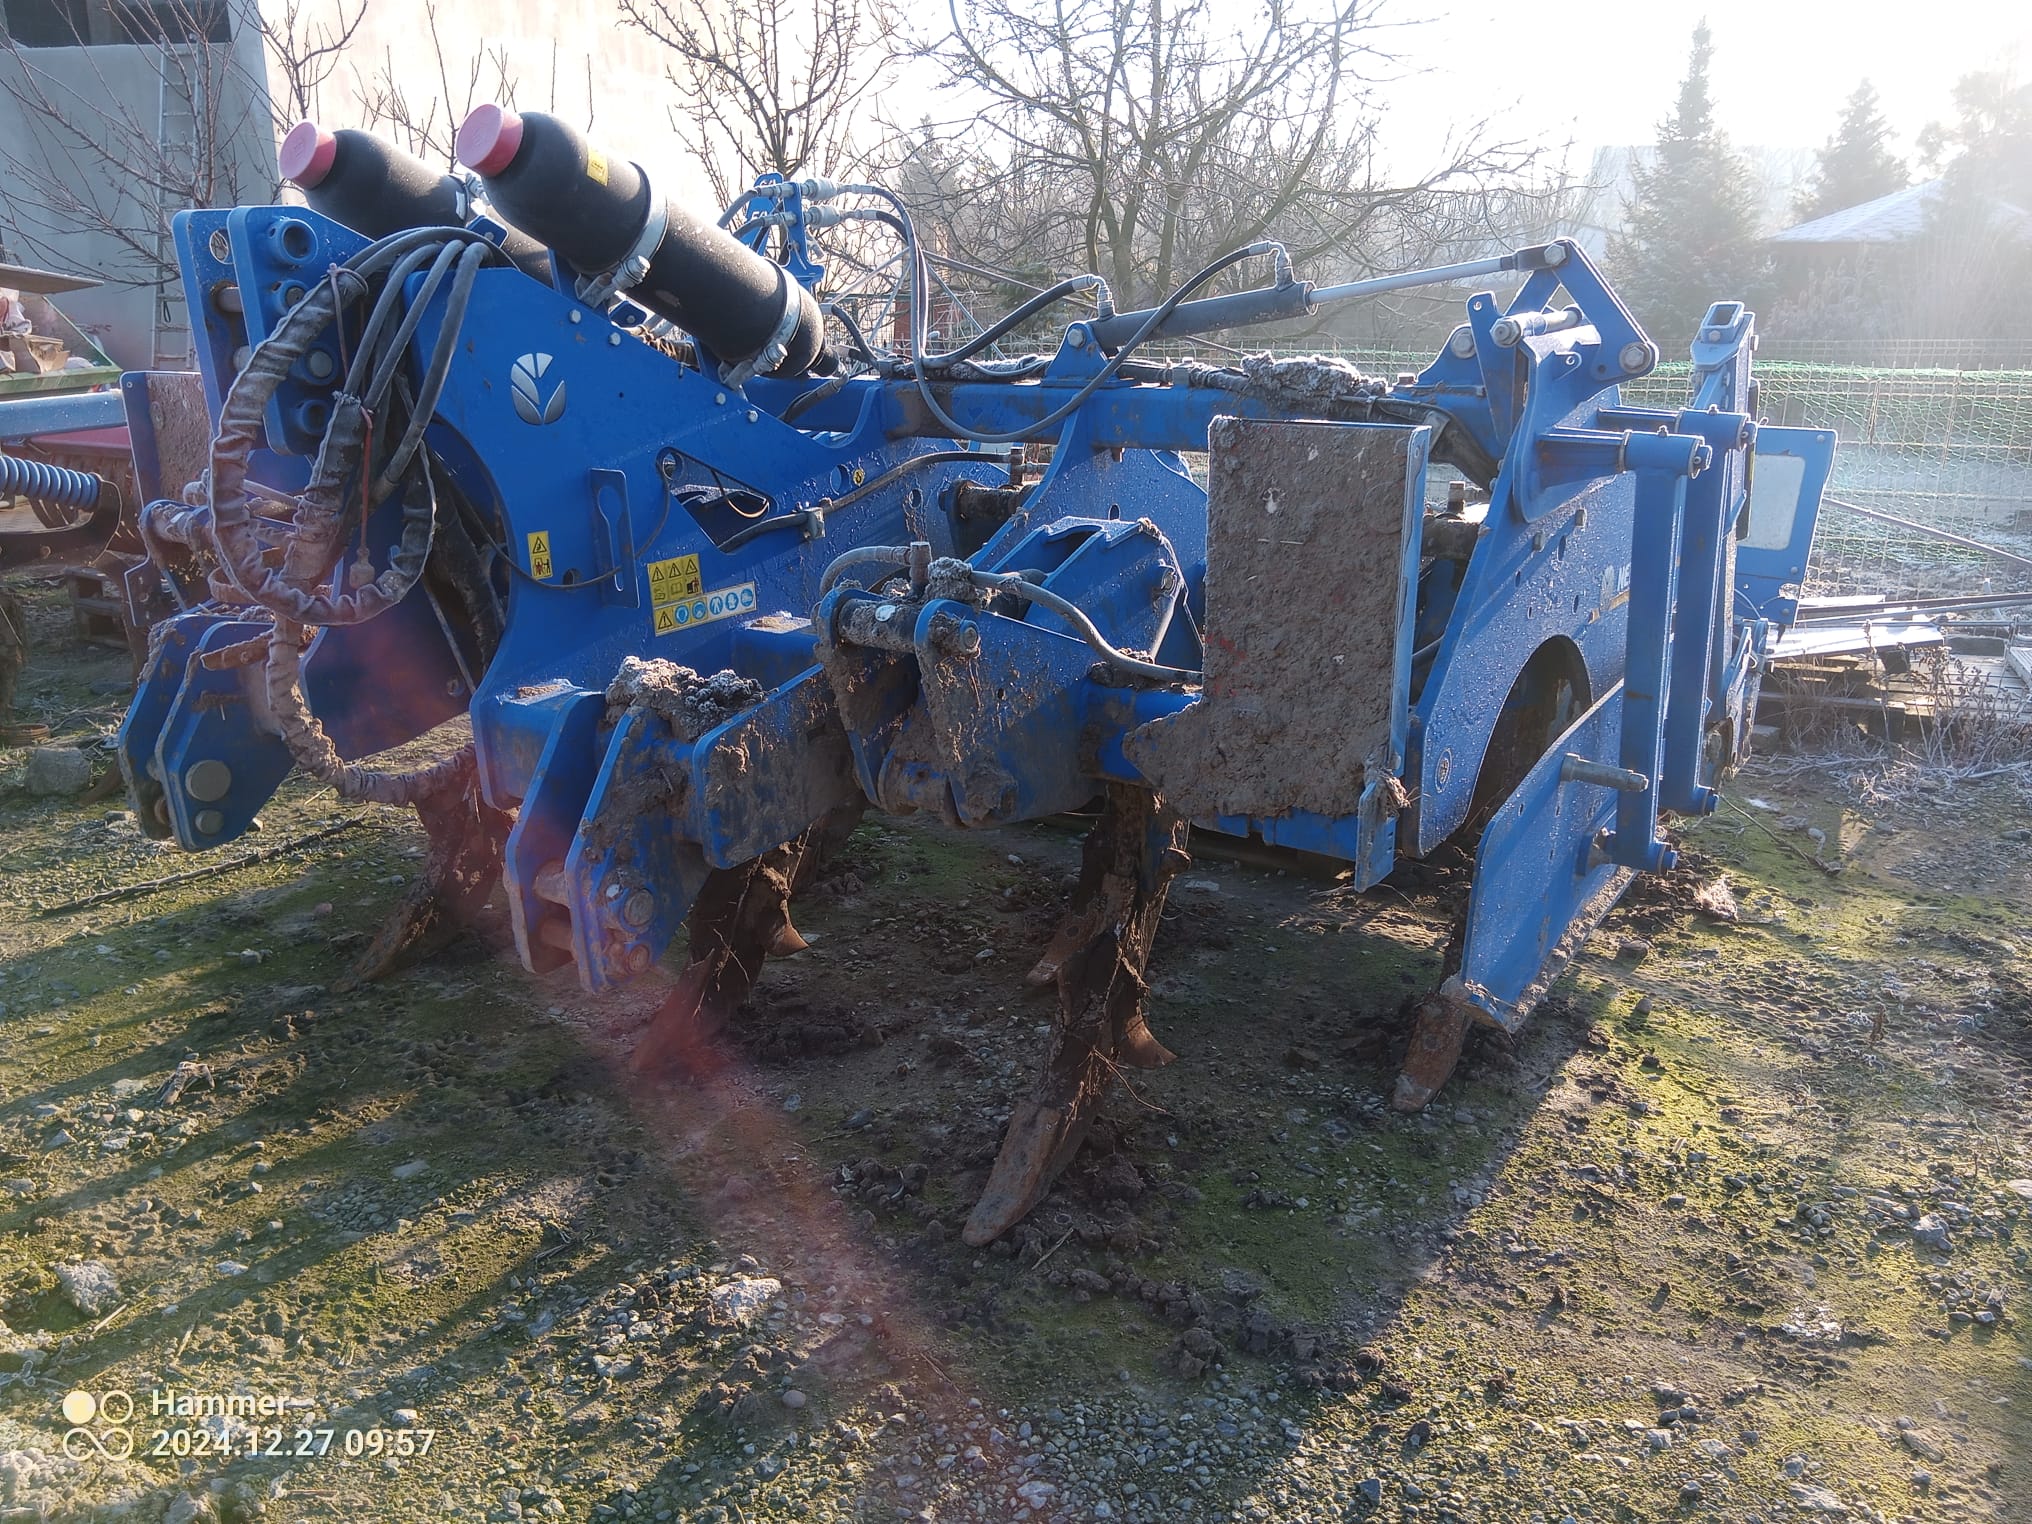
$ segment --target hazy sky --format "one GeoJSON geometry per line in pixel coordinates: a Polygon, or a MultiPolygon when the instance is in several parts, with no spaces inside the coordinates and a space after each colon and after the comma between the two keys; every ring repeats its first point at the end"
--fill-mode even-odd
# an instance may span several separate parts
{"type": "MultiPolygon", "coordinates": [[[[2026,0],[1812,3],[1803,0],[1626,0],[1620,4],[1551,6],[1495,0],[1456,0],[1442,20],[1401,29],[1398,50],[1409,64],[1432,72],[1393,88],[1389,138],[1408,152],[1435,147],[1451,124],[1480,112],[1506,111],[1515,130],[1558,143],[1571,136],[1582,154],[1598,145],[1650,142],[1683,77],[1692,28],[1705,15],[1715,38],[1714,87],[1720,122],[1738,144],[1818,147],[1830,136],[1843,101],[1863,77],[1875,83],[1903,153],[1927,122],[1949,116],[1955,79],[1978,69],[2014,67],[2018,79],[2032,78],[2032,4],[2026,0]]],[[[1416,16],[1429,0],[1393,0],[1397,17],[1416,16]]]]}

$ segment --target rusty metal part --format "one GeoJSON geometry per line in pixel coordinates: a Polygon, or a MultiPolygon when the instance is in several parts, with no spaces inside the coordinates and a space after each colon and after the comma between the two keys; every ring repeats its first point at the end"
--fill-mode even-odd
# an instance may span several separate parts
{"type": "Polygon", "coordinates": [[[1421,1110],[1444,1085],[1458,1063],[1471,1022],[1472,1007],[1466,1000],[1436,990],[1420,1002],[1412,1030],[1409,1046],[1390,1101],[1394,1110],[1407,1113],[1421,1110]]]}
{"type": "Polygon", "coordinates": [[[47,561],[96,555],[105,550],[119,525],[122,512],[122,496],[110,482],[102,491],[97,506],[80,516],[68,516],[62,525],[0,532],[0,568],[13,569],[47,561]]]}
{"type": "Polygon", "coordinates": [[[1000,486],[986,486],[963,479],[953,486],[953,515],[957,521],[973,525],[995,527],[1005,522],[1021,507],[1028,490],[1020,485],[1000,486]]]}
{"type": "Polygon", "coordinates": [[[1119,1067],[1158,1068],[1175,1057],[1150,1031],[1144,1013],[1145,971],[1170,879],[1189,864],[1186,822],[1152,793],[1127,786],[1110,786],[1104,810],[1084,844],[1081,875],[1072,910],[1030,975],[1032,982],[1056,981],[1060,1001],[1050,1051],[1030,1093],[1015,1108],[989,1180],[963,1231],[964,1242],[977,1247],[988,1243],[1020,1221],[1045,1195],[1056,1176],[1077,1152],[1119,1067]]]}
{"type": "Polygon", "coordinates": [[[1442,956],[1441,983],[1420,1000],[1415,1013],[1410,1038],[1391,1099],[1392,1108],[1405,1114],[1420,1111],[1444,1085],[1457,1066],[1473,1017],[1472,1002],[1446,988],[1446,982],[1457,974],[1462,962],[1467,928],[1467,904],[1464,896],[1453,910],[1448,938],[1442,956]]]}
{"type": "Polygon", "coordinates": [[[429,843],[423,871],[358,960],[334,985],[341,991],[381,978],[438,949],[474,922],[500,879],[503,847],[511,824],[507,815],[487,805],[479,796],[471,756],[413,801],[429,843]]]}
{"type": "MultiPolygon", "coordinates": [[[[25,612],[19,598],[9,590],[0,587],[0,725],[9,725],[17,682],[27,660],[28,651],[25,612]]],[[[28,727],[10,727],[24,730],[28,727]]]]}
{"type": "Polygon", "coordinates": [[[836,809],[798,837],[739,867],[714,869],[696,898],[688,918],[689,956],[674,988],[653,1017],[629,1062],[636,1072],[652,1074],[699,1074],[717,1067],[713,1041],[749,994],[767,958],[800,952],[807,945],[790,920],[790,902],[850,837],[866,806],[858,800],[836,809]]]}

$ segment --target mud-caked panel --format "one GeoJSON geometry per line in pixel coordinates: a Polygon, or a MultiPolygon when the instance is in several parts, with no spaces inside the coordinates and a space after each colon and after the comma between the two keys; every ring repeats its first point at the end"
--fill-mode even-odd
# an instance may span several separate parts
{"type": "Polygon", "coordinates": [[[1370,766],[1394,772],[1407,712],[1412,608],[1428,430],[1398,426],[1262,421],[1220,417],[1210,426],[1204,694],[1200,701],[1129,736],[1125,750],[1173,805],[1191,816],[1273,817],[1298,809],[1333,818],[1355,815],[1370,766]]]}

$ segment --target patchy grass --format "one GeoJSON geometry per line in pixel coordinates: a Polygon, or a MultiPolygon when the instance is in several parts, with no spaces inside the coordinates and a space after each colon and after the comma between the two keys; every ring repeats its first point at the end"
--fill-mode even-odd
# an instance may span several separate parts
{"type": "MultiPolygon", "coordinates": [[[[401,813],[374,809],[316,848],[56,916],[39,907],[203,865],[144,840],[119,807],[27,799],[0,759],[0,1448],[23,1458],[0,1505],[90,1518],[127,1499],[145,1519],[190,1496],[221,1518],[813,1518],[1014,1516],[1023,1479],[1049,1478],[1064,1518],[1300,1517],[1781,1519],[1831,1498],[1853,1518],[2013,1520],[2032,1484],[2032,1351],[2019,1320],[2027,1277],[2026,1152],[2032,1024],[2026,969],[2032,849],[2000,827],[2026,818],[2009,790],[1944,795],[1886,819],[1802,778],[1748,777],[1723,813],[1686,832],[1694,869],[1618,911],[1518,1039],[1484,1035],[1428,1116],[1398,1119],[1383,1108],[1406,1000],[1432,983],[1447,928],[1444,881],[1419,872],[1365,895],[1203,851],[1175,893],[1152,972],[1152,1026],[1180,1060],[1117,1090],[1090,1147],[1012,1241],[974,1252],[957,1233],[1042,1046],[1052,1004],[1022,984],[1076,869],[1077,835],[1054,825],[973,838],[909,822],[871,821],[798,916],[813,949],[767,970],[714,1079],[694,1086],[642,1086],[624,1063],[665,977],[605,1001],[514,966],[500,917],[433,963],[349,996],[331,986],[419,860],[422,839],[401,813]],[[327,1428],[435,1430],[429,1455],[64,1458],[66,1391],[285,1391],[327,1428]],[[61,1294],[55,1269],[91,1259],[114,1270],[115,1304],[86,1315],[61,1294]],[[1743,911],[1732,924],[1694,913],[1686,889],[1726,873],[1743,911]],[[723,1310],[729,1291],[762,1276],[781,1284],[750,1322],[723,1310]],[[210,1071],[171,1105],[155,1096],[186,1060],[210,1071]],[[1914,1238],[1926,1214],[1944,1223],[1944,1250],[1914,1238]]],[[[110,729],[123,658],[66,651],[57,605],[38,597],[30,706],[72,740],[110,729]]],[[[266,810],[260,844],[290,841],[354,812],[295,782],[266,810]]]]}

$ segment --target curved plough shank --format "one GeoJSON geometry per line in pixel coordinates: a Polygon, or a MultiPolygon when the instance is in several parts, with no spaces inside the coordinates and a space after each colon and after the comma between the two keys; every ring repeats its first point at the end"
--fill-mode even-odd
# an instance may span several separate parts
{"type": "Polygon", "coordinates": [[[747,997],[769,956],[790,956],[807,946],[789,918],[792,896],[810,884],[848,838],[864,812],[858,803],[841,808],[793,840],[739,867],[715,869],[708,876],[686,920],[690,954],[674,988],[653,1016],[629,1062],[642,1074],[701,1073],[715,1066],[712,1041],[747,997]]]}
{"type": "Polygon", "coordinates": [[[1075,904],[1031,976],[1033,982],[1056,982],[1058,1009],[1050,1050],[1032,1090],[1015,1108],[988,1182],[962,1233],[973,1247],[990,1243],[1033,1209],[1077,1151],[1119,1067],[1155,1068],[1175,1057],[1150,1031],[1143,1009],[1148,988],[1144,976],[1169,883],[1188,864],[1185,821],[1148,790],[1111,785],[1102,814],[1086,840],[1075,904]]]}

